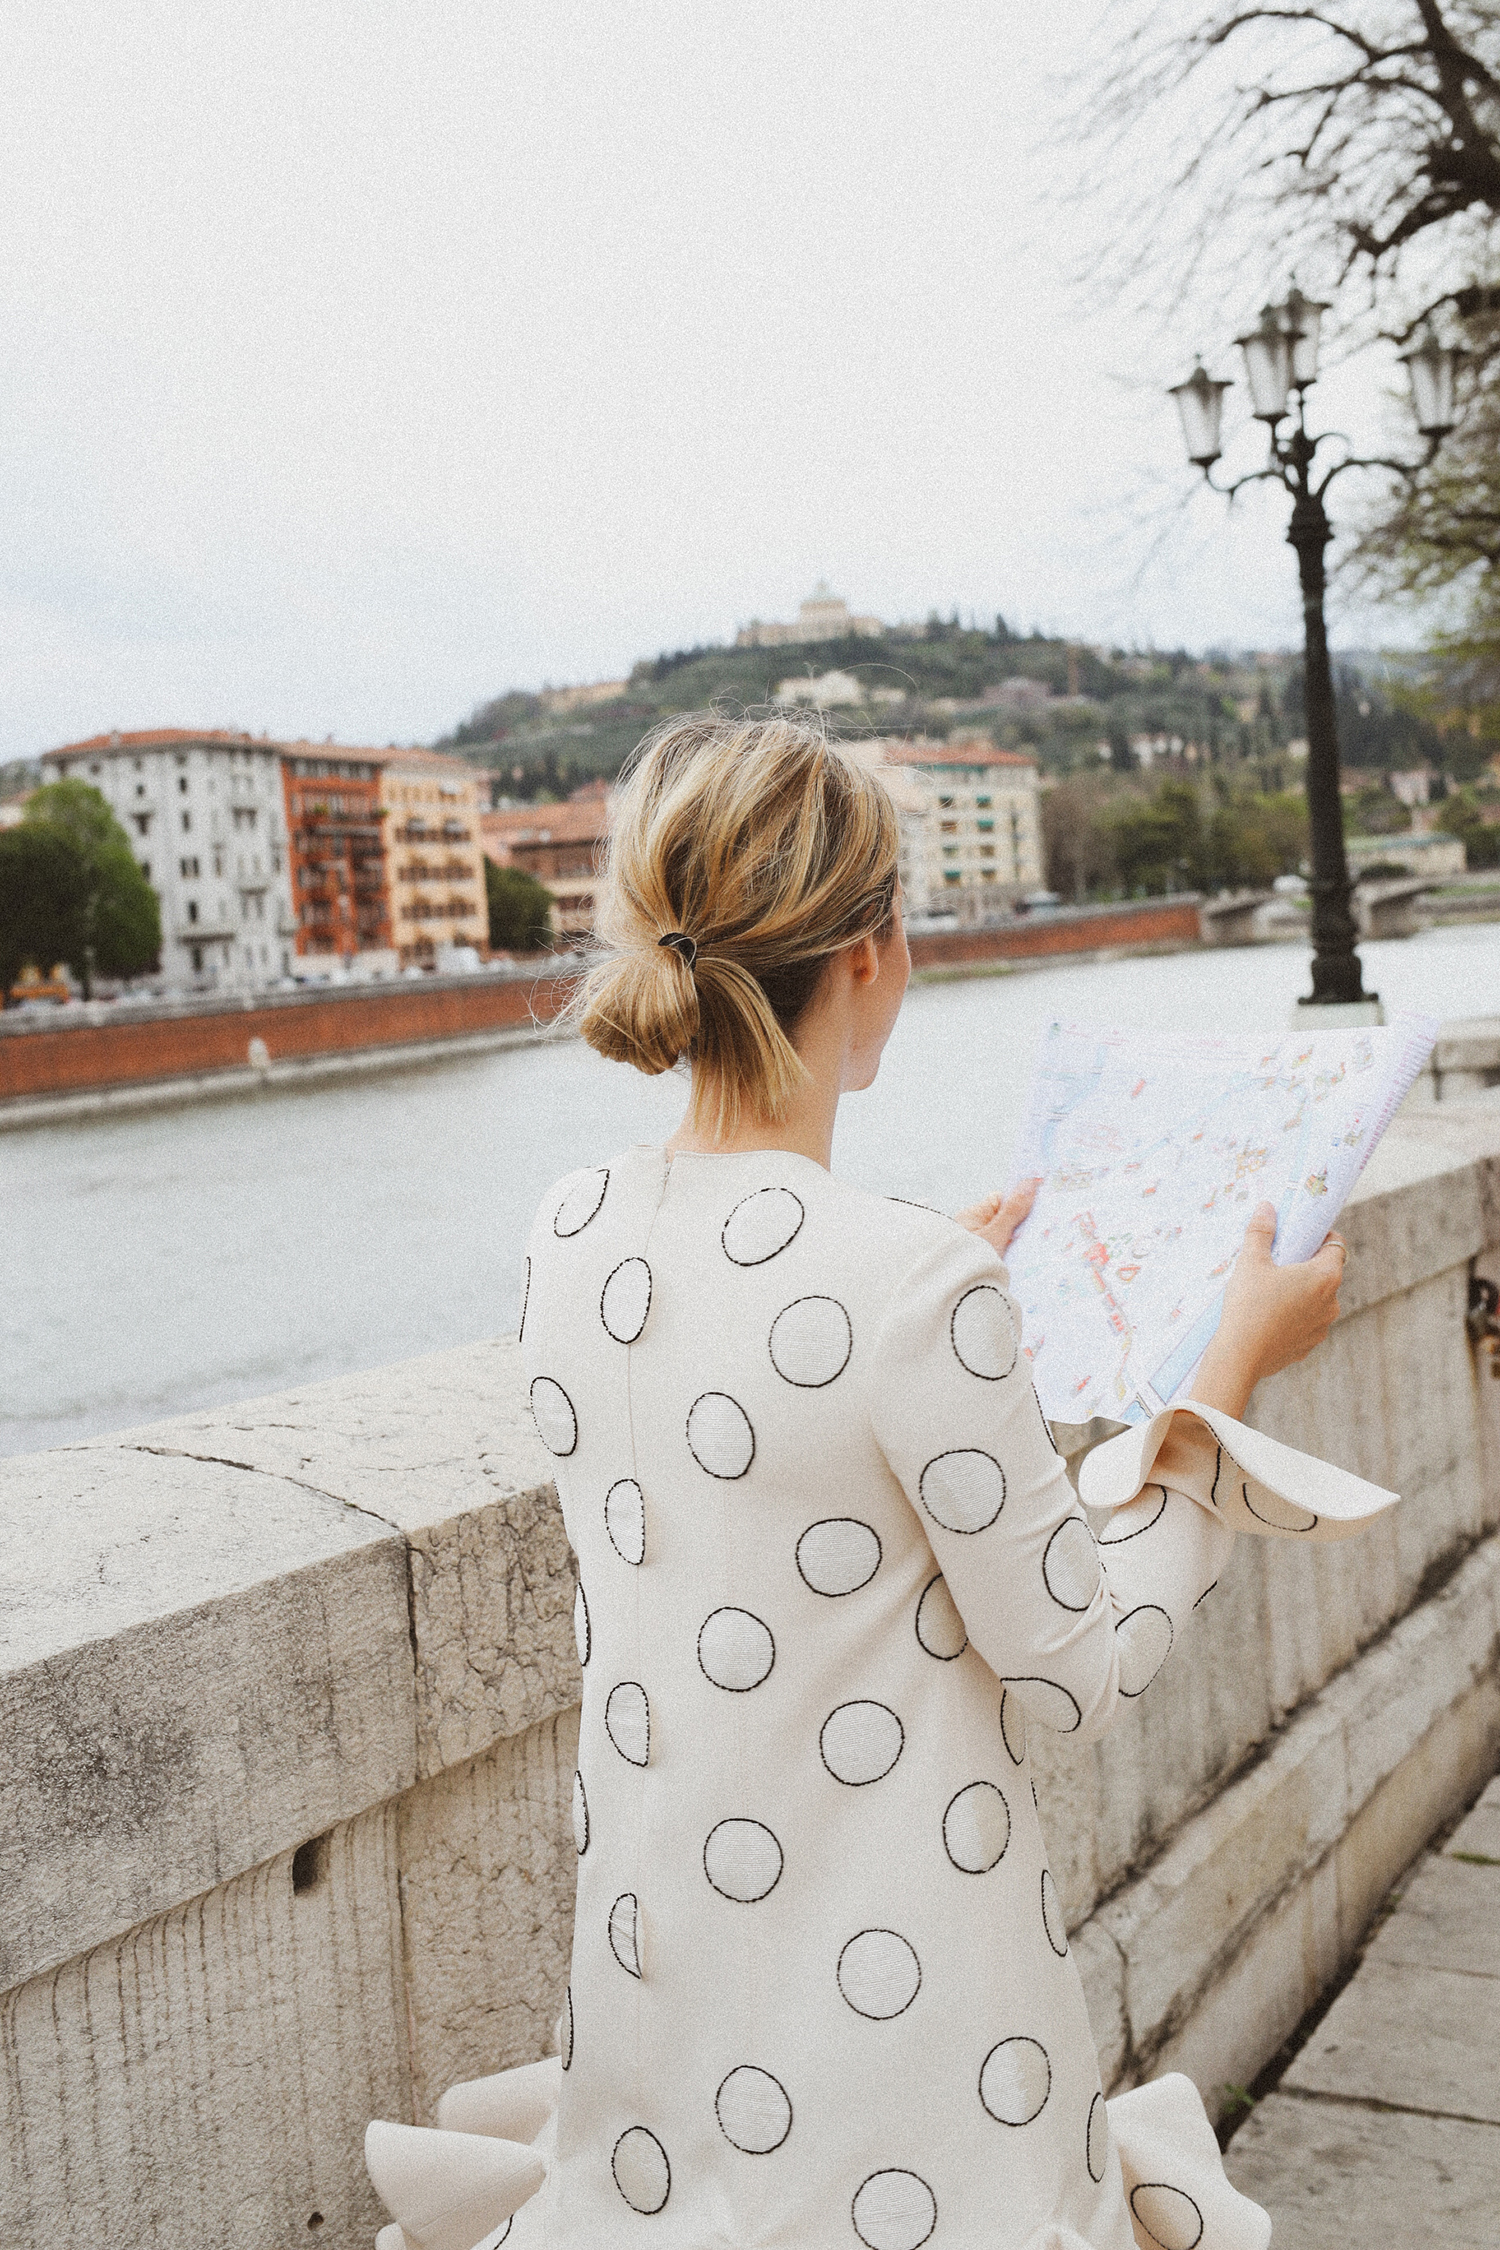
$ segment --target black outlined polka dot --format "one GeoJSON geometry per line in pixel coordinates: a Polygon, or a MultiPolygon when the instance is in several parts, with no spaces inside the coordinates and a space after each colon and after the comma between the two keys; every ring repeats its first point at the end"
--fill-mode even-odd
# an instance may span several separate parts
{"type": "Polygon", "coordinates": [[[1168,1613],[1156,1604],[1142,1604],[1117,1622],[1116,1633],[1119,1655],[1119,1693],[1132,1699],[1145,1692],[1165,1662],[1173,1643],[1173,1627],[1168,1613]]]}
{"type": "Polygon", "coordinates": [[[718,1894],[737,1903],[758,1903],[775,1888],[783,1872],[784,1860],[781,1845],[772,1830],[754,1819],[735,1817],[718,1822],[705,1840],[703,1859],[706,1878],[718,1894]]]}
{"type": "Polygon", "coordinates": [[[949,1861],[962,1873],[978,1875],[987,1873],[1000,1863],[1008,1847],[1011,1834],[1011,1818],[1007,1801],[998,1786],[983,1779],[964,1786],[950,1799],[942,1819],[943,1844],[949,1861]]]}
{"type": "Polygon", "coordinates": [[[517,1342],[523,1339],[526,1316],[529,1303],[532,1269],[531,1259],[528,1254],[524,1262],[523,1297],[517,1333],[517,1342]]]}
{"type": "Polygon", "coordinates": [[[941,1528],[968,1536],[989,1528],[998,1519],[1005,1502],[1006,1486],[1003,1471],[992,1455],[980,1449],[964,1448],[941,1453],[925,1465],[918,1484],[923,1508],[941,1528]]]}
{"type": "Polygon", "coordinates": [[[1001,1381],[1015,1369],[1019,1350],[1014,1327],[1003,1292],[991,1283],[973,1286],[959,1298],[950,1317],[950,1341],[960,1364],[968,1373],[986,1381],[1001,1381]]]}
{"type": "Polygon", "coordinates": [[[1024,1710],[1018,1697],[1008,1689],[1003,1689],[1000,1719],[1002,1736],[1007,1753],[1015,1767],[1024,1765],[1026,1754],[1026,1722],[1024,1710]]]}
{"type": "Polygon", "coordinates": [[[1050,1871],[1044,1867],[1041,1878],[1041,1908],[1043,1927],[1049,1947],[1058,1958],[1066,1958],[1069,1949],[1067,1931],[1060,1898],[1050,1871]]]}
{"type": "Polygon", "coordinates": [[[1017,2034],[998,2043],[986,2056],[979,2075],[979,2098],[987,2113],[999,2123],[1015,2129],[1029,2125],[1040,2115],[1050,2097],[1052,2074],[1047,2050],[1034,2038],[1017,2034]]]}
{"type": "Polygon", "coordinates": [[[639,2125],[630,2128],[618,2138],[612,2156],[612,2170],[617,2188],[628,2205],[640,2215],[654,2215],[664,2208],[669,2198],[671,2183],[670,2163],[663,2145],[649,2129],[639,2125]]]}
{"type": "Polygon", "coordinates": [[[1242,1480],[1242,1500],[1250,1515],[1274,1531],[1290,1534],[1304,1534],[1315,1529],[1320,1521],[1316,1514],[1284,1499],[1267,1488],[1257,1484],[1257,1491],[1261,1498],[1260,1506],[1250,1500],[1249,1480],[1242,1480]]]}
{"type": "Polygon", "coordinates": [[[563,2072],[571,2069],[574,2050],[574,2012],[570,1984],[565,1991],[564,2006],[559,2024],[561,2061],[563,2072]]]}
{"type": "Polygon", "coordinates": [[[586,1791],[581,1771],[576,1769],[572,1805],[573,1828],[576,1852],[580,1858],[587,1852],[591,1838],[590,1816],[586,1791]]]}
{"type": "Polygon", "coordinates": [[[720,2084],[715,2097],[715,2112],[721,2130],[731,2146],[745,2154],[769,2155],[784,2145],[794,2124],[792,2104],[785,2088],[774,2075],[754,2065],[741,2065],[732,2070],[720,2084]]]}
{"type": "Polygon", "coordinates": [[[853,2011],[871,2021],[888,2021],[904,2013],[915,1999],[922,1983],[922,1969],[914,1946],[899,1933],[881,1927],[862,1930],[846,1942],[838,1958],[836,1974],[840,1994],[853,2011]]]}
{"type": "Polygon", "coordinates": [[[811,1591],[827,1598],[837,1598],[862,1589],[875,1576],[883,1557],[882,1543],[873,1527],[859,1519],[835,1518],[816,1521],[801,1535],[796,1548],[797,1570],[811,1591]]]}
{"type": "Polygon", "coordinates": [[[727,1692],[748,1693],[767,1680],[775,1664],[775,1643],[769,1625],[749,1611],[727,1606],[712,1611],[700,1629],[697,1644],[698,1663],[706,1679],[727,1692]]]}
{"type": "Polygon", "coordinates": [[[1102,2183],[1105,2173],[1110,2137],[1106,2104],[1102,2092],[1096,2091],[1092,2099],[1087,2122],[1085,2148],[1087,2169],[1092,2180],[1097,2184],[1102,2183]]]}
{"type": "Polygon", "coordinates": [[[792,1301],[778,1313],[769,1333],[768,1346],[773,1369],[785,1382],[801,1389],[827,1388],[845,1370],[852,1352],[852,1327],[845,1306],[828,1296],[810,1295],[792,1301]]]}
{"type": "Polygon", "coordinates": [[[851,2220],[856,2234],[866,2250],[918,2250],[929,2240],[937,2224],[937,2204],[932,2190],[919,2175],[902,2169],[887,2168],[868,2175],[855,2192],[851,2204],[851,2220]]]}
{"type": "Polygon", "coordinates": [[[645,1559],[645,1503],[640,1484],[631,1478],[616,1480],[605,1495],[604,1514],[607,1533],[615,1551],[624,1562],[639,1567],[645,1559]]]}
{"type": "Polygon", "coordinates": [[[886,1777],[898,1762],[906,1739],[899,1716],[885,1704],[871,1700],[853,1700],[837,1706],[824,1721],[819,1737],[820,1754],[825,1768],[838,1782],[851,1787],[866,1786],[886,1777]]]}
{"type": "Polygon", "coordinates": [[[569,1239],[583,1230],[597,1214],[604,1201],[610,1177],[607,1167],[583,1172],[569,1186],[554,1217],[553,1232],[560,1239],[569,1239]]]}
{"type": "Polygon", "coordinates": [[[1009,1676],[1003,1684],[1009,1689],[1026,1690],[1025,1704],[1030,1715],[1059,1733],[1070,1733],[1077,1730],[1083,1721],[1081,1709],[1071,1692],[1056,1683],[1039,1676],[1009,1676]]]}
{"type": "Polygon", "coordinates": [[[585,1668],[590,1660],[592,1650],[590,1613],[582,1583],[580,1579],[576,1585],[573,1617],[576,1647],[580,1666],[585,1668]]]}
{"type": "Polygon", "coordinates": [[[1195,2250],[1203,2238],[1204,2224],[1200,2208],[1189,2194],[1167,2183],[1159,2182],[1140,2182],[1130,2191],[1131,2214],[1157,2250],[1195,2250]]]}
{"type": "Polygon", "coordinates": [[[726,1393],[712,1391],[701,1394],[690,1409],[687,1422],[687,1443],[700,1467],[720,1481],[737,1481],[747,1474],[755,1455],[754,1430],[743,1408],[726,1393]]]}
{"type": "Polygon", "coordinates": [[[628,1345],[637,1341],[645,1326],[651,1307],[653,1284],[651,1270],[645,1258],[632,1256],[619,1263],[606,1279],[600,1297],[600,1316],[606,1332],[617,1342],[628,1345]]]}
{"type": "Polygon", "coordinates": [[[617,1683],[611,1690],[605,1707],[605,1725],[610,1741],[623,1760],[639,1768],[648,1766],[650,1750],[650,1712],[646,1691],[639,1682],[628,1680],[617,1683]]]}
{"type": "Polygon", "coordinates": [[[1051,1535],[1043,1557],[1043,1579],[1050,1597],[1061,1607],[1076,1614],[1088,1610],[1101,1581],[1102,1567],[1093,1535],[1083,1515],[1068,1515],[1051,1535]]]}
{"type": "Polygon", "coordinates": [[[533,1418],[542,1442],[555,1457],[566,1458],[575,1451],[578,1440],[578,1425],[572,1402],[564,1388],[552,1378],[543,1376],[534,1379],[530,1387],[530,1401],[533,1418]]]}
{"type": "Polygon", "coordinates": [[[778,1185],[753,1191],[733,1207],[721,1231],[721,1245],[727,1258],[737,1266],[752,1267],[764,1264],[787,1248],[800,1231],[806,1216],[805,1206],[792,1191],[778,1185]]]}
{"type": "Polygon", "coordinates": [[[611,1951],[619,1966],[638,1981],[642,1978],[639,1900],[634,1892],[625,1892],[615,1899],[609,1913],[608,1938],[611,1951]]]}
{"type": "Polygon", "coordinates": [[[915,1617],[915,1636],[925,1653],[939,1661],[950,1662],[962,1654],[968,1645],[966,1628],[940,1572],[928,1581],[918,1602],[915,1617]]]}
{"type": "Polygon", "coordinates": [[[1100,1547],[1112,1547],[1145,1534],[1160,1520],[1166,1509],[1167,1493],[1164,1484],[1147,1485],[1135,1499],[1112,1512],[1098,1540],[1100,1547]]]}

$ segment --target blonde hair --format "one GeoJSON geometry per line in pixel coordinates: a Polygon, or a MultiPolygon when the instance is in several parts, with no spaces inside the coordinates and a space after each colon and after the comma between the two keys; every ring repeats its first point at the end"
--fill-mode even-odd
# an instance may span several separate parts
{"type": "Polygon", "coordinates": [[[708,711],[669,720],[644,739],[622,791],[607,857],[597,955],[571,1011],[585,1039],[601,1054],[655,1076],[685,1059],[694,1066],[694,1122],[720,1139],[732,1133],[745,1113],[776,1123],[807,1074],[790,1037],[834,953],[890,926],[896,900],[898,825],[891,798],[875,774],[806,719],[731,717],[708,711]]]}

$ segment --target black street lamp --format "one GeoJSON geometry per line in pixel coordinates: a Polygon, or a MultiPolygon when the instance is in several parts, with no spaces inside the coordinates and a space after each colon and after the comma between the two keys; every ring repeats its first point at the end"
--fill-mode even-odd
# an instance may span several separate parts
{"type": "Polygon", "coordinates": [[[1210,378],[1199,361],[1187,381],[1173,387],[1189,457],[1213,489],[1232,498],[1244,485],[1269,479],[1281,482],[1294,502],[1287,536],[1297,553],[1304,611],[1308,797],[1312,858],[1313,991],[1300,1005],[1373,1006],[1377,997],[1363,991],[1344,839],[1335,699],[1324,617],[1325,552],[1332,535],[1323,497],[1334,478],[1350,468],[1382,468],[1408,477],[1427,464],[1455,422],[1455,376],[1462,353],[1439,343],[1430,328],[1402,358],[1407,367],[1417,428],[1428,444],[1421,463],[1345,455],[1315,481],[1315,454],[1334,432],[1311,438],[1306,429],[1306,392],[1316,380],[1321,321],[1329,307],[1305,298],[1294,284],[1284,304],[1264,307],[1258,328],[1237,340],[1244,358],[1253,416],[1268,427],[1269,466],[1222,486],[1213,481],[1212,466],[1219,457],[1223,398],[1231,383],[1210,378]]]}

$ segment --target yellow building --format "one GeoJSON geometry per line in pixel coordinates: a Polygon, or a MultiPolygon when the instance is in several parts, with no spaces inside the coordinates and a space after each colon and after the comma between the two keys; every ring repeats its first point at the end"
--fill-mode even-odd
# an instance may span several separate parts
{"type": "Polygon", "coordinates": [[[383,810],[393,939],[403,966],[432,964],[440,948],[457,945],[487,946],[488,918],[479,817],[484,804],[484,781],[463,760],[432,751],[392,751],[381,754],[380,802],[383,810]]]}

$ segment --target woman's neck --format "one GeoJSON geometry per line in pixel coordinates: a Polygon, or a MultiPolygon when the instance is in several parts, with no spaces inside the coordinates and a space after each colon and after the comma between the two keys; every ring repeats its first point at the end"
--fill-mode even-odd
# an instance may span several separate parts
{"type": "Polygon", "coordinates": [[[712,1115],[715,1105],[712,1090],[694,1088],[694,1098],[681,1125],[666,1144],[668,1154],[732,1154],[759,1151],[777,1151],[805,1156],[828,1170],[831,1166],[832,1142],[839,1095],[837,1086],[813,1077],[798,1091],[781,1120],[775,1122],[756,1117],[742,1117],[732,1133],[719,1137],[697,1122],[699,1116],[712,1115]]]}

